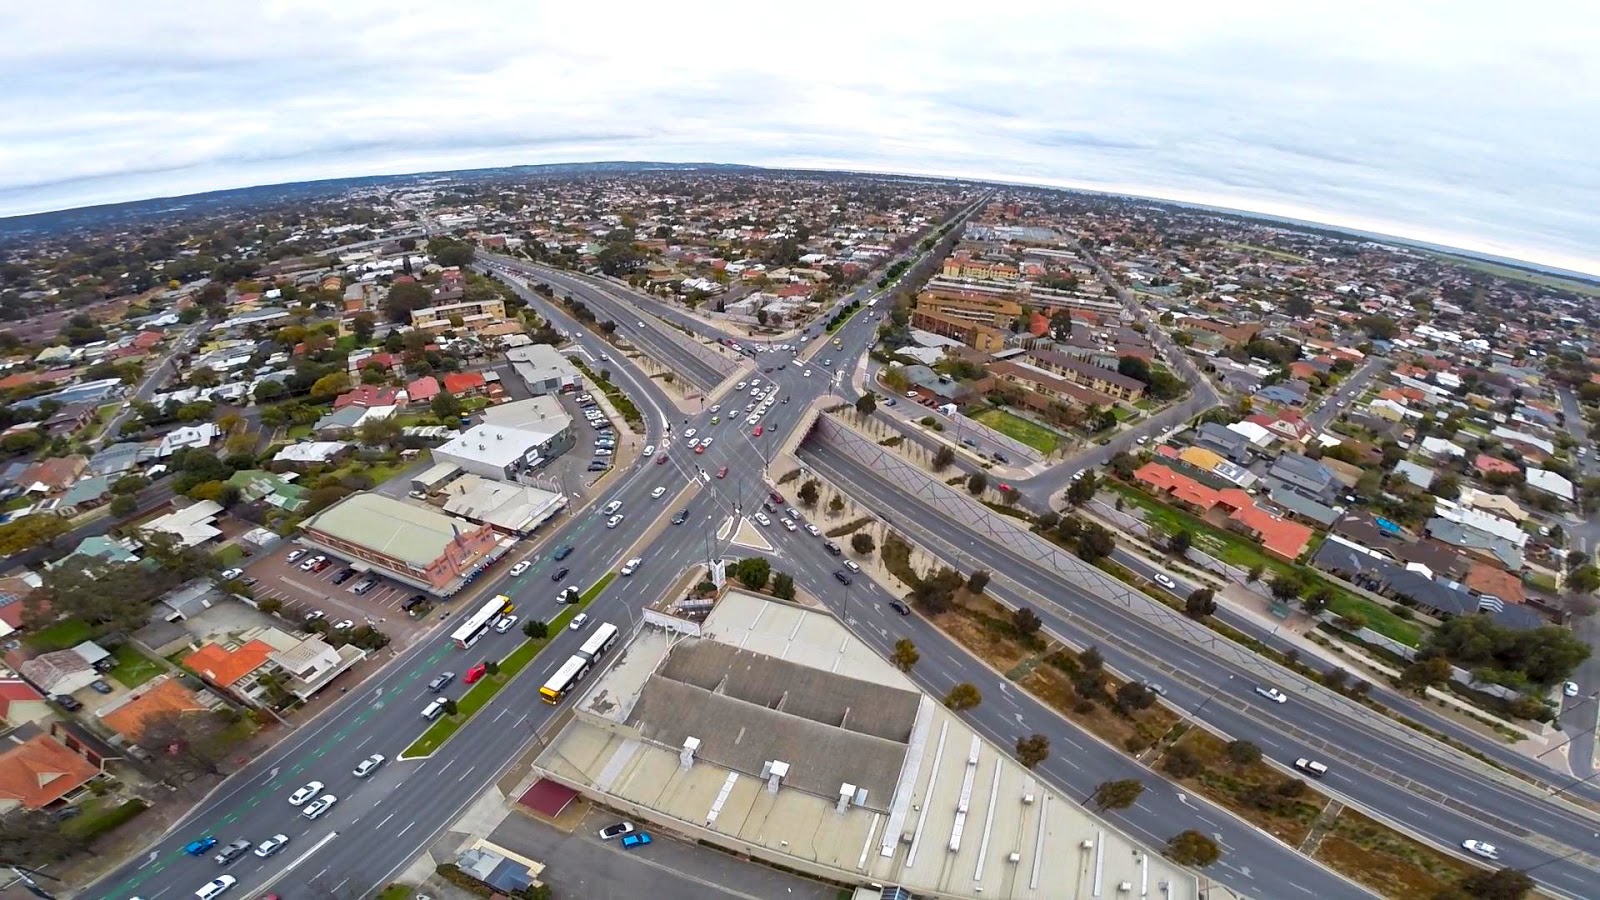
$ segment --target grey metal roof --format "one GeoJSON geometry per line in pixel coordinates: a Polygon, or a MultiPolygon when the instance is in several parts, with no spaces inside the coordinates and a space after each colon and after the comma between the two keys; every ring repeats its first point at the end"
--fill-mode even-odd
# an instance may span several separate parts
{"type": "MultiPolygon", "coordinates": [[[[1468,615],[1480,613],[1478,599],[1467,592],[1377,557],[1370,556],[1337,541],[1325,541],[1313,560],[1318,567],[1351,576],[1352,580],[1383,592],[1408,597],[1420,605],[1450,615],[1468,615]]],[[[1550,624],[1530,608],[1506,602],[1501,609],[1488,613],[1495,623],[1506,627],[1527,630],[1550,624]]]]}
{"type": "Polygon", "coordinates": [[[408,503],[374,493],[356,493],[304,522],[305,529],[318,531],[337,539],[422,568],[432,565],[456,537],[458,527],[463,533],[475,532],[480,526],[408,503]]]}

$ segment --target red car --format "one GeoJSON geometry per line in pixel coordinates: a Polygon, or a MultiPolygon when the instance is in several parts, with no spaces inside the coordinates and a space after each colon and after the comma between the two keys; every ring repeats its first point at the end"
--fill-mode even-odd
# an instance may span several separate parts
{"type": "Polygon", "coordinates": [[[758,437],[762,435],[764,430],[764,425],[757,425],[754,429],[752,433],[753,436],[758,437]]]}
{"type": "Polygon", "coordinates": [[[486,663],[481,662],[470,667],[465,674],[463,681],[467,684],[472,684],[483,677],[486,673],[486,663]]]}
{"type": "Polygon", "coordinates": [[[666,454],[662,453],[657,456],[656,461],[656,465],[663,465],[667,463],[668,458],[666,454]]]}
{"type": "Polygon", "coordinates": [[[781,505],[785,504],[786,501],[782,495],[775,491],[771,491],[769,494],[769,498],[775,503],[781,505]]]}
{"type": "Polygon", "coordinates": [[[717,478],[721,479],[726,477],[728,473],[728,466],[721,466],[716,475],[717,478]]]}

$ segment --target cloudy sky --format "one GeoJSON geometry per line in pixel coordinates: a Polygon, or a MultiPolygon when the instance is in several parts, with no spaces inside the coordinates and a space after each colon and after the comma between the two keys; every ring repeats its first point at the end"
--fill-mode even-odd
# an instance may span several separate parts
{"type": "Polygon", "coordinates": [[[967,176],[1118,191],[1259,211],[1407,236],[1600,274],[1600,20],[1594,0],[1396,2],[1054,2],[574,3],[376,0],[219,2],[60,0],[0,7],[0,215],[311,178],[582,160],[704,161],[967,176]]]}

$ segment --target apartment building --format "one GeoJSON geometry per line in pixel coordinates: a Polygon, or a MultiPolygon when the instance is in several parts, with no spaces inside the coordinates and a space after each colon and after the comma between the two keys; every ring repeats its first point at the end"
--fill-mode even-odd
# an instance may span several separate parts
{"type": "Polygon", "coordinates": [[[967,346],[984,353],[992,353],[1004,349],[1006,342],[1006,332],[991,326],[956,318],[925,310],[919,307],[912,312],[911,327],[960,341],[967,346]]]}
{"type": "Polygon", "coordinates": [[[917,298],[916,309],[946,318],[979,324],[1003,330],[1022,313],[1023,307],[1018,298],[958,289],[940,289],[922,291],[917,298]]]}
{"type": "Polygon", "coordinates": [[[1114,371],[1050,350],[1033,350],[1028,355],[1028,361],[1050,373],[1116,399],[1130,402],[1138,399],[1143,395],[1145,386],[1142,382],[1114,371]]]}
{"type": "Polygon", "coordinates": [[[475,332],[487,326],[505,321],[505,305],[502,299],[496,298],[487,300],[458,302],[418,309],[411,312],[411,324],[416,329],[436,334],[454,328],[475,332]],[[452,323],[456,318],[462,323],[458,326],[452,323]]]}
{"type": "Polygon", "coordinates": [[[1044,409],[1054,402],[1081,407],[1103,407],[1111,405],[1114,401],[1111,397],[1101,394],[1024,362],[1010,361],[1000,361],[990,364],[988,372],[996,381],[1020,388],[1024,391],[1023,401],[1033,408],[1044,409]]]}
{"type": "Polygon", "coordinates": [[[960,258],[959,255],[945,260],[942,267],[942,275],[946,278],[958,278],[1013,282],[1017,281],[1019,276],[1017,268],[1007,263],[965,258],[960,258]]]}

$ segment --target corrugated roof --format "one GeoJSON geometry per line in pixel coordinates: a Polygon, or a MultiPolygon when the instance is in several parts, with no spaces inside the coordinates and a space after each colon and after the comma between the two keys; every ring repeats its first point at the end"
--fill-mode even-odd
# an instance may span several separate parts
{"type": "Polygon", "coordinates": [[[379,553],[421,568],[433,564],[456,537],[457,529],[464,534],[474,533],[482,526],[375,493],[357,493],[307,520],[305,526],[308,531],[320,532],[340,541],[369,548],[379,553]]]}

